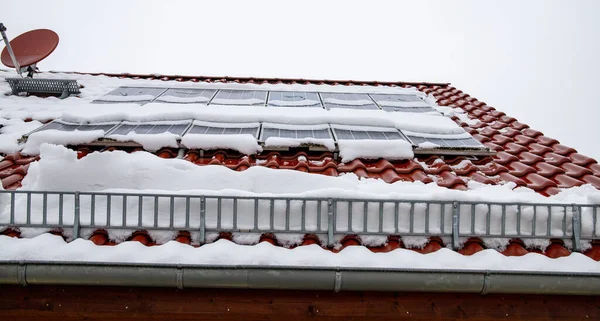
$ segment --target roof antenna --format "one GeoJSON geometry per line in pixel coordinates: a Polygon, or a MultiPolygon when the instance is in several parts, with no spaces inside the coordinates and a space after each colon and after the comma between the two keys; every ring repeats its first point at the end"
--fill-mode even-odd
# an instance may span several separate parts
{"type": "Polygon", "coordinates": [[[24,72],[28,72],[28,77],[32,78],[34,73],[37,72],[37,63],[50,55],[58,45],[59,39],[58,35],[54,31],[47,29],[40,29],[29,31],[18,36],[9,42],[8,38],[5,31],[7,30],[4,24],[0,23],[0,32],[6,46],[0,56],[2,63],[8,67],[15,68],[19,76],[24,72]]]}
{"type": "Polygon", "coordinates": [[[18,74],[21,75],[20,65],[19,64],[16,58],[9,41],[5,31],[7,30],[3,23],[0,23],[0,32],[2,36],[2,40],[6,45],[6,50],[7,50],[13,64],[18,74]]]}
{"type": "Polygon", "coordinates": [[[37,63],[50,55],[55,49],[59,42],[59,37],[54,31],[47,29],[40,29],[29,31],[18,36],[9,42],[4,24],[0,23],[0,30],[5,46],[0,55],[0,59],[3,64],[11,68],[15,68],[21,78],[6,78],[6,81],[10,84],[13,96],[22,93],[29,95],[47,96],[52,95],[59,96],[62,100],[73,94],[79,94],[80,87],[75,79],[33,79],[33,75],[38,72],[37,63]],[[23,71],[28,73],[26,79],[22,75],[23,71]]]}

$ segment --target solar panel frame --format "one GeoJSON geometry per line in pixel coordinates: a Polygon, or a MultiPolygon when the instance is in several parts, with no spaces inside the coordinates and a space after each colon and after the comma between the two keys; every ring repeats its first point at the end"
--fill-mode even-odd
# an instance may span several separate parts
{"type": "Polygon", "coordinates": [[[229,124],[225,123],[216,123],[200,122],[194,121],[185,135],[238,135],[249,134],[253,136],[254,138],[258,138],[260,130],[260,124],[250,123],[233,123],[229,124]],[[204,128],[204,132],[200,131],[204,128]],[[231,126],[224,126],[226,125],[233,125],[231,126]],[[236,132],[231,132],[232,131],[238,131],[236,132]],[[227,131],[230,131],[228,134],[227,131]]]}
{"type": "Polygon", "coordinates": [[[364,93],[343,93],[321,92],[319,94],[324,107],[328,110],[334,108],[350,109],[369,110],[379,110],[380,108],[368,94],[364,93]],[[327,99],[334,99],[340,101],[356,102],[361,101],[368,101],[371,103],[365,104],[354,105],[352,104],[345,104],[332,102],[328,102],[327,99]]]}
{"type": "Polygon", "coordinates": [[[268,107],[297,107],[320,108],[324,108],[318,92],[292,91],[269,91],[267,103],[268,107]],[[303,105],[300,104],[280,105],[271,102],[280,101],[292,102],[300,101],[304,100],[310,100],[316,103],[303,105]],[[304,99],[296,99],[296,97],[302,98],[304,99]],[[290,95],[292,96],[290,100],[290,95]]]}
{"type": "Polygon", "coordinates": [[[105,134],[105,137],[116,135],[127,135],[134,132],[139,135],[150,135],[167,133],[171,133],[179,136],[183,136],[191,125],[192,121],[180,122],[143,122],[139,123],[131,122],[123,122],[105,134]],[[139,128],[143,130],[136,131],[139,128]]]}
{"type": "Polygon", "coordinates": [[[265,142],[268,138],[272,137],[296,139],[310,138],[315,139],[326,140],[330,139],[336,141],[328,125],[287,125],[270,123],[268,124],[263,124],[259,139],[260,142],[265,142]],[[306,134],[310,133],[310,135],[306,134]]]}
{"type": "Polygon", "coordinates": [[[114,128],[119,125],[120,122],[107,122],[87,124],[80,124],[67,122],[59,120],[54,120],[28,133],[26,136],[28,136],[34,133],[49,130],[56,130],[68,132],[77,130],[80,131],[84,131],[103,130],[106,134],[114,128]],[[105,128],[98,128],[103,127],[105,128]]]}
{"type": "Polygon", "coordinates": [[[439,146],[435,148],[461,149],[486,149],[486,147],[472,137],[453,138],[431,137],[418,136],[409,134],[405,136],[407,136],[412,144],[418,147],[420,144],[430,142],[439,146]]]}
{"type": "Polygon", "coordinates": [[[133,103],[144,104],[154,101],[158,97],[168,90],[168,88],[160,87],[141,87],[125,86],[121,86],[108,93],[92,101],[92,103],[101,104],[133,103]],[[110,97],[114,97],[127,96],[140,96],[139,100],[121,100],[117,99],[111,100],[110,97]],[[150,99],[146,98],[141,98],[143,96],[148,96],[150,95],[154,97],[150,99]]]}
{"type": "Polygon", "coordinates": [[[402,132],[395,128],[387,127],[379,127],[365,126],[331,125],[331,128],[336,141],[341,140],[400,140],[409,141],[402,132]]]}
{"type": "Polygon", "coordinates": [[[215,96],[211,100],[209,105],[221,105],[244,106],[265,106],[267,98],[269,92],[264,90],[247,90],[225,89],[219,89],[215,96]],[[250,100],[255,99],[262,100],[261,102],[251,103],[241,103],[238,101],[245,100],[250,100]],[[231,98],[232,95],[239,95],[241,98],[231,98]],[[232,102],[228,103],[224,101],[231,100],[232,102]],[[220,97],[226,95],[226,97],[220,97]],[[253,96],[248,96],[251,94],[253,96]]]}

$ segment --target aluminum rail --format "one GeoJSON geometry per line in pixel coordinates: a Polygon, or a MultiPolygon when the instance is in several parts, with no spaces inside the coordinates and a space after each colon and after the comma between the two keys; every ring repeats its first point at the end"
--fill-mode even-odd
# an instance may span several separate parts
{"type": "Polygon", "coordinates": [[[260,266],[224,266],[94,263],[74,262],[6,261],[0,263],[0,284],[45,285],[145,286],[152,287],[202,288],[257,289],[323,290],[330,291],[392,291],[477,293],[481,294],[496,293],[540,294],[585,295],[600,295],[600,273],[576,273],[478,270],[425,270],[324,267],[260,266]]]}
{"type": "Polygon", "coordinates": [[[208,234],[222,232],[302,234],[316,234],[326,239],[328,247],[334,245],[336,235],[391,235],[427,237],[438,236],[450,238],[454,250],[460,247],[461,238],[475,237],[486,238],[562,239],[576,251],[581,251],[582,242],[600,239],[599,204],[518,203],[391,199],[371,199],[259,196],[242,196],[173,194],[84,192],[36,191],[0,191],[0,217],[0,226],[23,228],[67,229],[74,238],[79,238],[84,230],[111,229],[162,231],[184,230],[195,234],[199,244],[206,243],[208,234]]]}

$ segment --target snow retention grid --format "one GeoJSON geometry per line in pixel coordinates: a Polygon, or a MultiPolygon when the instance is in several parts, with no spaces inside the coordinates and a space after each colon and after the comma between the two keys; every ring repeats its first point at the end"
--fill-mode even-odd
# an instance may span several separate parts
{"type": "Polygon", "coordinates": [[[548,294],[577,295],[600,295],[600,273],[515,272],[482,270],[463,271],[347,268],[307,268],[284,266],[247,266],[165,265],[63,262],[59,263],[47,262],[9,262],[0,262],[0,284],[43,285],[141,286],[156,287],[203,288],[261,289],[318,290],[347,291],[393,291],[489,293],[548,294]]]}

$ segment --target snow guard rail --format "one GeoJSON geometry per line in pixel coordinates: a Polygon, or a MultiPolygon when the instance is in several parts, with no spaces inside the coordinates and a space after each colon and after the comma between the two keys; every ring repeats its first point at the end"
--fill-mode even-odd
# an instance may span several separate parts
{"type": "Polygon", "coordinates": [[[12,191],[0,191],[0,230],[12,227],[72,231],[72,237],[77,238],[98,229],[146,230],[151,231],[189,231],[199,244],[206,242],[211,233],[228,232],[262,233],[315,234],[327,240],[327,246],[334,246],[336,236],[351,234],[388,236],[392,235],[430,237],[435,236],[451,238],[453,248],[458,248],[462,237],[540,239],[561,239],[575,251],[582,251],[582,242],[598,239],[600,204],[514,203],[420,200],[283,197],[121,193],[37,191],[12,191]]]}

